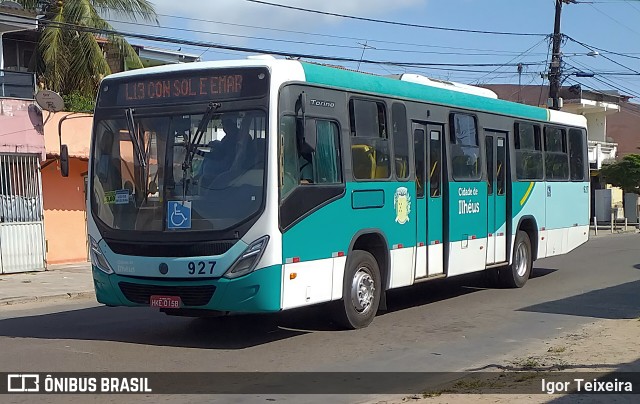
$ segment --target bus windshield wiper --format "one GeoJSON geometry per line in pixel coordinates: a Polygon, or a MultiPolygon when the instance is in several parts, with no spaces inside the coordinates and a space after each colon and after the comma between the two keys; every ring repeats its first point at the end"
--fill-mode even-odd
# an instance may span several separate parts
{"type": "Polygon", "coordinates": [[[203,117],[193,138],[189,138],[187,146],[187,151],[183,165],[183,170],[191,168],[193,158],[195,157],[196,151],[196,147],[200,142],[207,128],[209,123],[213,116],[214,111],[220,108],[222,104],[216,103],[210,103],[203,117]]]}
{"type": "Polygon", "coordinates": [[[127,123],[129,136],[133,145],[135,151],[141,166],[146,169],[147,163],[145,154],[140,145],[140,141],[136,133],[134,115],[134,111],[131,107],[125,111],[127,123]]]}
{"type": "Polygon", "coordinates": [[[210,121],[213,117],[214,112],[222,106],[218,103],[210,103],[199,124],[196,132],[191,138],[191,134],[187,141],[185,158],[182,165],[183,173],[183,200],[186,195],[188,186],[187,182],[188,173],[192,166],[192,162],[195,155],[197,146],[202,139],[210,121]]]}

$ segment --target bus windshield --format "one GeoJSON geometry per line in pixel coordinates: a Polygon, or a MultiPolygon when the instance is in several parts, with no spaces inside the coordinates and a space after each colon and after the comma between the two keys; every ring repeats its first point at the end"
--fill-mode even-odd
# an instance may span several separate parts
{"type": "Polygon", "coordinates": [[[213,105],[189,115],[142,115],[126,109],[120,117],[97,120],[94,131],[91,202],[95,217],[111,229],[135,231],[215,231],[229,229],[258,213],[262,208],[265,179],[266,141],[266,114],[257,110],[225,112],[215,111],[213,105]]]}

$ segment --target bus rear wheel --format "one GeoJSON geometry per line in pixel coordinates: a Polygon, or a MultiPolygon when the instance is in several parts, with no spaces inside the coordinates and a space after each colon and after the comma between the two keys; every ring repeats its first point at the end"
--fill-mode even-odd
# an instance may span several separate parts
{"type": "Polygon", "coordinates": [[[375,258],[369,252],[358,250],[353,250],[349,256],[346,264],[343,285],[343,297],[336,309],[335,318],[340,325],[348,329],[357,329],[367,327],[374,319],[378,310],[381,294],[381,278],[378,264],[375,258]]]}
{"type": "Polygon", "coordinates": [[[524,286],[530,276],[533,264],[533,259],[531,242],[527,233],[523,231],[518,231],[515,239],[513,257],[511,265],[500,269],[499,273],[501,285],[508,288],[520,288],[524,286]]]}

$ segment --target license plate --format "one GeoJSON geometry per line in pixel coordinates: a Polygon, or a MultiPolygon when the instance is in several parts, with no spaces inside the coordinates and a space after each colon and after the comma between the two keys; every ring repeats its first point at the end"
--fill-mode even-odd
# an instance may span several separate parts
{"type": "Polygon", "coordinates": [[[178,296],[150,296],[150,306],[156,308],[180,308],[182,305],[181,298],[178,296]]]}

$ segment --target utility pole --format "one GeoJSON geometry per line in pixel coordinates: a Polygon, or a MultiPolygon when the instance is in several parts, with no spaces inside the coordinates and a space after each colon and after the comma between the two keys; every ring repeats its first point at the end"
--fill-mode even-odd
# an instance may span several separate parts
{"type": "Polygon", "coordinates": [[[522,86],[521,84],[521,80],[523,69],[523,64],[521,63],[520,62],[517,66],[517,70],[519,77],[518,97],[518,102],[520,103],[522,102],[521,95],[522,86]]]}
{"type": "Polygon", "coordinates": [[[550,85],[549,96],[552,101],[551,109],[560,110],[559,93],[561,81],[561,66],[562,62],[561,53],[561,49],[562,35],[560,31],[561,23],[561,15],[563,3],[576,3],[576,0],[556,0],[555,17],[554,29],[552,45],[552,57],[550,66],[549,79],[550,85]]]}

